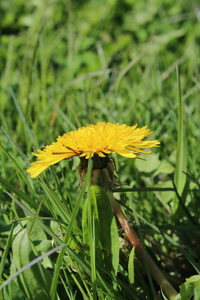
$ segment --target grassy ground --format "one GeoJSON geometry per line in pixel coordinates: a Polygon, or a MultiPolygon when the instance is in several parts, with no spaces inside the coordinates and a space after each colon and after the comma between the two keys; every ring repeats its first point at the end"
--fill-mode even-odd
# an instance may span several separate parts
{"type": "Polygon", "coordinates": [[[188,300],[193,294],[196,300],[200,299],[199,276],[192,278],[191,283],[183,284],[187,278],[200,273],[199,259],[200,237],[199,217],[200,213],[199,202],[200,193],[199,174],[200,159],[199,152],[200,132],[199,128],[200,110],[199,78],[200,62],[200,7],[197,2],[181,1],[119,1],[115,0],[99,1],[65,1],[61,0],[41,1],[8,1],[2,0],[0,6],[1,21],[0,28],[0,121],[2,128],[0,135],[1,146],[0,175],[0,254],[1,258],[0,271],[1,284],[35,258],[41,261],[4,286],[0,295],[1,299],[83,299],[91,298],[110,299],[154,299],[160,288],[151,279],[147,268],[136,258],[134,268],[130,268],[132,256],[131,248],[119,226],[120,248],[118,275],[105,268],[99,276],[98,267],[91,264],[88,249],[89,245],[84,245],[81,221],[84,202],[84,188],[79,194],[78,159],[63,161],[43,174],[39,180],[30,178],[26,170],[34,159],[31,152],[55,141],[58,135],[88,124],[103,121],[131,125],[137,123],[139,127],[146,125],[153,131],[152,138],[160,140],[161,146],[146,157],[147,161],[128,159],[115,155],[120,183],[125,184],[114,193],[134,229],[144,237],[146,249],[175,288],[188,300]],[[69,237],[68,244],[70,248],[58,259],[58,252],[54,248],[52,255],[40,257],[52,249],[52,245],[61,247],[67,230],[69,237]],[[97,271],[96,283],[90,279],[90,269],[97,271]],[[74,212],[75,203],[80,209],[74,212]],[[139,216],[139,223],[134,221],[139,216]],[[132,188],[128,192],[124,188],[132,188]],[[56,271],[59,276],[54,278],[56,271]],[[133,203],[137,213],[133,209],[133,203]]]}

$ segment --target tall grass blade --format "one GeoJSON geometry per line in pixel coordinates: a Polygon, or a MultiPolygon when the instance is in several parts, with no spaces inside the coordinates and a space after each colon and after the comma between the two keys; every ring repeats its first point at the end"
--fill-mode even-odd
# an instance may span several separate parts
{"type": "Polygon", "coordinates": [[[2,281],[2,276],[4,268],[6,262],[7,256],[9,252],[9,249],[11,245],[13,237],[13,231],[15,226],[15,222],[13,222],[9,235],[9,236],[7,240],[6,245],[4,249],[3,255],[0,263],[0,281],[2,281]]]}
{"type": "Polygon", "coordinates": [[[63,112],[58,106],[55,101],[51,98],[52,99],[50,99],[54,107],[54,108],[58,113],[63,120],[64,120],[71,130],[77,130],[77,129],[67,116],[67,114],[66,116],[63,112]]]}
{"type": "Polygon", "coordinates": [[[29,160],[28,159],[21,149],[20,148],[14,141],[10,135],[8,133],[3,127],[2,125],[1,128],[2,130],[8,138],[17,150],[23,159],[27,161],[28,164],[30,164],[29,160]]]}
{"type": "Polygon", "coordinates": [[[13,90],[11,85],[7,86],[9,87],[9,91],[11,95],[16,107],[20,117],[26,129],[26,131],[28,135],[31,140],[33,145],[35,145],[35,140],[30,128],[22,111],[18,101],[13,90]]]}
{"type": "MultiPolygon", "coordinates": [[[[178,109],[178,130],[177,151],[176,164],[175,168],[174,181],[177,188],[179,194],[181,194],[183,190],[186,179],[183,173],[183,171],[185,171],[187,163],[187,138],[186,134],[184,140],[184,131],[183,110],[183,104],[181,87],[180,76],[178,67],[177,65],[176,71],[177,69],[178,90],[178,104],[179,102],[178,109]]],[[[174,213],[175,213],[178,207],[178,202],[179,204],[177,197],[174,197],[173,205],[172,209],[174,213]]]]}
{"type": "Polygon", "coordinates": [[[24,181],[30,189],[35,197],[36,197],[35,191],[34,191],[27,178],[24,174],[22,170],[19,165],[18,165],[16,161],[4,148],[0,143],[0,147],[7,156],[12,162],[15,166],[17,170],[21,176],[24,181]]]}

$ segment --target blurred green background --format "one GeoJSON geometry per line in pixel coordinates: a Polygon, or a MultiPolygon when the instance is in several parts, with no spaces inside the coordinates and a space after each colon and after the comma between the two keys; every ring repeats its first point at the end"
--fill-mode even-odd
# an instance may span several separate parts
{"type": "MultiPolygon", "coordinates": [[[[1,78],[0,100],[1,104],[0,114],[1,124],[28,157],[32,160],[31,151],[56,140],[57,136],[81,126],[102,121],[131,125],[137,123],[139,127],[146,125],[153,131],[152,138],[160,140],[161,146],[149,161],[155,162],[148,172],[156,171],[164,158],[162,170],[155,173],[157,183],[160,172],[161,184],[165,183],[176,167],[178,134],[179,88],[182,102],[182,131],[185,138],[185,159],[183,171],[187,172],[187,167],[192,166],[192,172],[196,177],[199,173],[199,160],[198,150],[200,107],[199,84],[200,46],[200,7],[197,2],[181,1],[174,3],[174,1],[114,1],[7,1],[2,0],[0,8],[1,20],[0,66],[1,78]],[[181,84],[178,89],[178,76],[181,84]]],[[[133,160],[128,160],[118,157],[121,162],[118,167],[123,170],[122,181],[132,185],[137,184],[138,180],[133,160]]],[[[15,176],[7,167],[9,163],[3,156],[1,169],[4,177],[15,176]]],[[[11,145],[7,137],[1,131],[1,140],[6,149],[10,149],[11,145]]],[[[23,170],[27,168],[27,162],[20,161],[23,170]]],[[[141,163],[137,161],[137,167],[143,171],[141,163]]]]}

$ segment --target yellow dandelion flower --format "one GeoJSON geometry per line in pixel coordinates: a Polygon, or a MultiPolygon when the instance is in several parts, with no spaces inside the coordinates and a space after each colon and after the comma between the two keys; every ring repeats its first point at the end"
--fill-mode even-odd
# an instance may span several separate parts
{"type": "Polygon", "coordinates": [[[143,141],[144,138],[149,136],[152,132],[146,126],[141,128],[137,128],[137,124],[131,127],[124,124],[123,125],[101,122],[99,122],[95,125],[89,125],[86,127],[79,128],[78,130],[69,132],[57,138],[57,141],[46,147],[42,150],[38,150],[38,153],[33,153],[39,160],[32,163],[31,167],[27,171],[33,179],[50,166],[55,164],[62,160],[77,156],[81,158],[89,159],[90,153],[92,157],[97,155],[102,158],[107,156],[112,153],[117,153],[124,157],[133,158],[137,157],[138,154],[143,153],[151,153],[151,150],[145,151],[144,149],[158,146],[160,144],[157,140],[151,141],[143,141]]]}

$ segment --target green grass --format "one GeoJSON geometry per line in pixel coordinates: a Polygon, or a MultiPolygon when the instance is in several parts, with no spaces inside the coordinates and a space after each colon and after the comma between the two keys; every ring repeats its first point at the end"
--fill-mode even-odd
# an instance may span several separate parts
{"type": "MultiPolygon", "coordinates": [[[[199,277],[191,283],[185,279],[200,273],[199,256],[200,227],[199,222],[200,210],[199,206],[200,188],[199,178],[200,160],[199,152],[200,138],[199,120],[200,116],[199,72],[200,68],[199,7],[198,2],[180,1],[134,1],[130,0],[84,1],[10,1],[2,0],[0,6],[1,21],[0,28],[0,123],[2,127],[0,134],[0,282],[6,284],[0,292],[1,299],[53,299],[131,299],[154,299],[159,290],[156,283],[151,284],[146,266],[136,259],[119,226],[120,246],[120,259],[117,273],[95,262],[95,244],[85,245],[82,230],[82,215],[89,178],[79,191],[78,158],[60,162],[34,180],[25,172],[34,158],[31,152],[55,141],[58,135],[99,121],[142,126],[147,125],[153,131],[152,138],[160,140],[161,146],[145,157],[146,161],[129,159],[115,155],[119,181],[124,185],[114,193],[132,226],[143,238],[146,249],[175,288],[188,298],[194,293],[194,300],[198,299],[199,291],[198,287],[199,277]],[[51,252],[52,247],[62,246],[65,242],[67,246],[51,252]],[[37,264],[28,267],[35,258],[37,264]],[[26,270],[16,276],[24,266],[26,270]]],[[[94,221],[91,215],[90,224],[90,238],[95,234],[93,226],[94,221]]]]}

